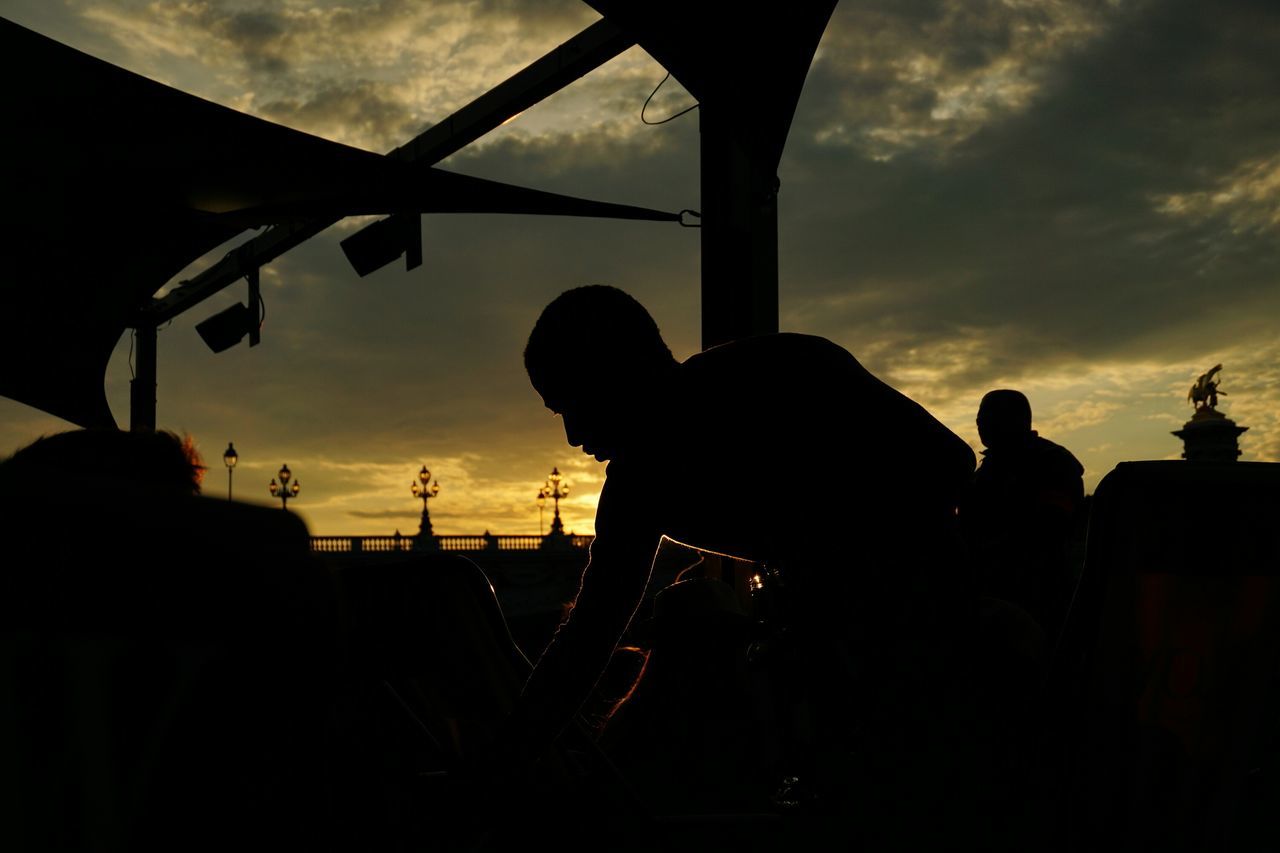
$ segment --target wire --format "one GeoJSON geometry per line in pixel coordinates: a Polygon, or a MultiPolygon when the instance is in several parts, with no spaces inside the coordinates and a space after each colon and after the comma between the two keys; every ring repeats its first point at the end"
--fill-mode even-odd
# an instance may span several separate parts
{"type": "Polygon", "coordinates": [[[258,296],[258,300],[260,312],[259,321],[259,329],[261,329],[265,322],[266,313],[265,300],[259,290],[258,296]]]}
{"type": "Polygon", "coordinates": [[[656,121],[650,121],[645,118],[645,112],[649,104],[660,89],[671,76],[669,71],[646,99],[641,109],[640,118],[643,123],[647,125],[654,126],[664,124],[682,116],[700,106],[700,104],[696,102],[690,106],[664,119],[656,121]]]}

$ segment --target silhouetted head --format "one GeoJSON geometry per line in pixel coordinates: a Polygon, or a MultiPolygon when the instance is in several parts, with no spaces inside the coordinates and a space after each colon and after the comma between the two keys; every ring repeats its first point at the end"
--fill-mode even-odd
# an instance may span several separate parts
{"type": "Polygon", "coordinates": [[[0,493],[13,496],[72,489],[101,490],[100,497],[123,493],[161,495],[198,495],[204,468],[192,442],[165,431],[130,432],[111,429],[87,429],[70,431],[43,437],[15,452],[10,458],[0,461],[0,493]]]}
{"type": "Polygon", "coordinates": [[[1017,444],[1026,440],[1031,434],[1032,414],[1029,402],[1025,395],[1015,390],[1002,389],[988,392],[982,399],[977,417],[977,425],[981,442],[988,448],[998,448],[1017,444]]]}
{"type": "Polygon", "coordinates": [[[642,435],[657,391],[676,363],[651,316],[641,304],[625,292],[609,286],[593,285],[565,291],[544,309],[529,338],[524,357],[530,380],[548,408],[562,417],[569,443],[602,461],[612,459],[632,448],[642,435]]]}

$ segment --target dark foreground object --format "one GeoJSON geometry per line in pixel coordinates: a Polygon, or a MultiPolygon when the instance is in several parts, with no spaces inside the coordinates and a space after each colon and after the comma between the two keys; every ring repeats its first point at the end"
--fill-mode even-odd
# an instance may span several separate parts
{"type": "MultiPolygon", "coordinates": [[[[7,850],[297,849],[332,850],[500,850],[546,842],[566,850],[886,848],[919,832],[905,822],[900,836],[858,801],[817,809],[779,803],[771,786],[736,812],[696,807],[704,792],[687,779],[671,780],[692,807],[650,794],[649,779],[619,773],[580,726],[565,734],[557,751],[520,778],[479,777],[527,671],[481,573],[463,559],[414,557],[336,577],[309,557],[305,529],[289,514],[196,498],[131,498],[87,513],[59,498],[6,506],[0,722],[0,846],[7,850]]],[[[973,818],[936,829],[952,843],[1010,849],[1264,850],[1276,847],[1271,821],[1280,806],[1279,604],[1275,583],[1280,560],[1280,465],[1143,463],[1120,466],[1099,488],[1083,578],[1050,670],[1042,678],[1015,611],[989,604],[974,613],[984,643],[973,648],[990,666],[972,671],[989,708],[1004,708],[983,783],[1000,797],[976,797],[973,818]]],[[[713,655],[728,655],[748,634],[737,627],[713,655]]],[[[695,721],[706,732],[732,725],[725,717],[695,721]]],[[[899,803],[896,821],[913,814],[899,803]]]]}
{"type": "Polygon", "coordinates": [[[5,549],[0,647],[0,844],[5,850],[65,850],[236,849],[249,842],[286,849],[323,840],[327,803],[325,732],[329,696],[341,658],[338,615],[332,582],[309,561],[306,527],[286,513],[191,497],[150,497],[123,489],[89,509],[80,501],[33,497],[6,500],[3,524],[5,549]]]}

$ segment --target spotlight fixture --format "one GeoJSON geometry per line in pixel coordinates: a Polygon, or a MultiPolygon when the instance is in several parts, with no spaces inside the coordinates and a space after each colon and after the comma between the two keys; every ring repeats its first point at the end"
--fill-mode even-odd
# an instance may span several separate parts
{"type": "Polygon", "coordinates": [[[395,261],[402,254],[406,254],[406,270],[414,269],[422,264],[422,246],[420,216],[415,214],[394,214],[370,225],[341,241],[340,245],[349,262],[361,278],[395,261]]]}
{"type": "Polygon", "coordinates": [[[241,302],[236,304],[212,316],[196,325],[196,331],[214,353],[220,353],[239,343],[253,329],[257,326],[257,319],[246,305],[241,302]]]}
{"type": "Polygon", "coordinates": [[[250,339],[250,346],[256,346],[260,341],[260,328],[263,316],[263,304],[261,299],[259,269],[255,266],[246,274],[249,302],[248,306],[238,303],[210,317],[196,326],[196,331],[214,353],[219,353],[239,343],[247,333],[250,339]]]}

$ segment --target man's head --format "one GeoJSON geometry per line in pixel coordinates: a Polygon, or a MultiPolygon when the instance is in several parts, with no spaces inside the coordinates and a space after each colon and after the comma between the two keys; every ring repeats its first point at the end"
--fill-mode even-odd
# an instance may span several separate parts
{"type": "Polygon", "coordinates": [[[113,429],[85,429],[64,432],[40,438],[0,462],[0,496],[64,489],[69,484],[101,484],[115,494],[121,492],[161,496],[198,495],[204,467],[192,441],[165,431],[121,431],[113,429]]]}
{"type": "Polygon", "coordinates": [[[1019,391],[1006,389],[989,391],[982,399],[977,417],[977,425],[981,442],[988,448],[994,449],[1014,445],[1026,440],[1031,434],[1032,413],[1028,398],[1019,391]]]}
{"type": "Polygon", "coordinates": [[[660,380],[676,363],[651,316],[634,298],[619,289],[599,284],[568,290],[545,307],[530,336],[525,352],[525,365],[531,381],[549,409],[563,417],[568,442],[603,461],[614,458],[630,449],[640,436],[660,380]]]}

